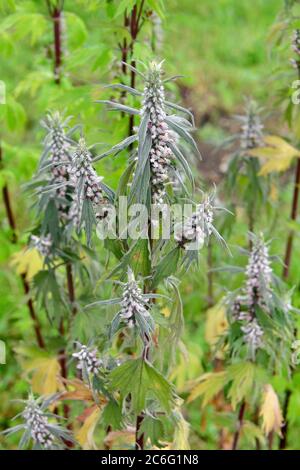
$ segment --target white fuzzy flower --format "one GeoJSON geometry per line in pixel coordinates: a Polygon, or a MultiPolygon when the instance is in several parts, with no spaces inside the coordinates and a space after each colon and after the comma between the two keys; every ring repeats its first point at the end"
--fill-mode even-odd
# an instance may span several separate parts
{"type": "Polygon", "coordinates": [[[92,374],[97,374],[102,364],[102,362],[97,356],[97,349],[95,348],[88,348],[90,347],[84,345],[80,345],[80,349],[79,351],[72,354],[73,357],[78,361],[77,368],[78,370],[82,370],[86,367],[87,371],[92,374]]]}
{"type": "Polygon", "coordinates": [[[73,199],[69,213],[69,218],[74,224],[78,226],[80,222],[83,201],[87,199],[91,201],[95,209],[99,208],[99,207],[104,200],[103,192],[101,186],[102,177],[98,176],[92,165],[92,156],[86,145],[85,140],[81,138],[72,157],[72,162],[70,172],[70,183],[74,189],[73,199]]]}
{"type": "Polygon", "coordinates": [[[240,116],[239,118],[242,122],[240,140],[241,149],[245,151],[250,150],[254,148],[259,147],[263,145],[263,129],[264,127],[261,121],[257,107],[254,102],[250,102],[247,107],[245,116],[240,116]]]}
{"type": "Polygon", "coordinates": [[[206,197],[203,203],[198,204],[194,213],[181,225],[175,227],[175,233],[174,237],[178,244],[186,249],[199,249],[204,245],[205,240],[209,238],[213,231],[214,208],[210,197],[206,197]]]}
{"type": "Polygon", "coordinates": [[[244,334],[244,340],[249,346],[252,358],[254,358],[256,350],[263,345],[263,330],[258,322],[256,308],[262,308],[266,313],[270,313],[270,307],[272,299],[272,271],[268,248],[262,236],[256,237],[251,236],[253,244],[246,269],[246,273],[247,279],[241,295],[237,296],[232,304],[231,311],[233,319],[243,322],[241,329],[244,334]]]}
{"type": "Polygon", "coordinates": [[[50,233],[49,235],[40,237],[33,235],[31,235],[30,240],[30,246],[31,246],[38,250],[41,255],[45,257],[47,257],[51,255],[52,247],[52,241],[50,233]]]}
{"type": "Polygon", "coordinates": [[[248,263],[246,269],[247,280],[246,283],[246,289],[247,301],[250,312],[254,314],[256,305],[262,308],[266,308],[271,296],[272,271],[268,249],[262,237],[259,237],[254,240],[248,263]]]}
{"type": "Polygon", "coordinates": [[[51,171],[52,179],[51,184],[59,185],[58,189],[56,190],[59,195],[63,197],[66,193],[68,180],[69,180],[70,166],[71,161],[70,154],[71,143],[66,134],[65,128],[66,124],[59,113],[57,112],[52,114],[48,114],[42,124],[47,129],[48,133],[44,142],[45,148],[48,149],[50,155],[51,171]]]}
{"type": "Polygon", "coordinates": [[[253,358],[255,357],[256,350],[260,348],[263,344],[262,339],[264,333],[262,328],[260,326],[255,318],[253,318],[250,322],[243,326],[241,328],[244,334],[245,341],[248,345],[251,352],[252,359],[253,358]]]}
{"type": "Polygon", "coordinates": [[[128,277],[128,282],[124,285],[122,297],[121,306],[120,317],[127,326],[132,327],[136,325],[136,319],[137,315],[141,316],[148,320],[150,315],[147,304],[148,300],[143,297],[142,291],[135,280],[133,274],[131,270],[129,270],[128,277]]]}
{"type": "Polygon", "coordinates": [[[149,129],[151,133],[152,145],[149,156],[150,160],[151,176],[152,200],[154,204],[163,204],[166,193],[165,185],[169,178],[169,171],[170,165],[174,158],[168,144],[173,142],[173,136],[165,120],[166,116],[165,107],[165,96],[164,89],[161,78],[161,64],[157,64],[153,62],[149,67],[145,82],[142,115],[146,113],[150,113],[149,129]]]}
{"type": "Polygon", "coordinates": [[[34,400],[28,400],[27,404],[22,414],[22,416],[26,422],[25,425],[28,430],[30,430],[30,434],[34,442],[38,444],[45,449],[49,449],[54,445],[55,437],[49,428],[49,423],[48,418],[46,415],[34,400]]]}

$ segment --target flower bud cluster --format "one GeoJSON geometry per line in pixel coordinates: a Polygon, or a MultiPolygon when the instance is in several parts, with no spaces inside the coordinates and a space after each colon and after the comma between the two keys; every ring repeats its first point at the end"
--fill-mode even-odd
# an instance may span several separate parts
{"type": "Polygon", "coordinates": [[[136,314],[145,318],[149,318],[150,314],[147,306],[148,300],[143,297],[142,291],[135,280],[132,273],[130,273],[128,281],[125,285],[123,291],[121,304],[121,308],[120,317],[127,325],[127,326],[132,327],[136,325],[136,314]]]}
{"type": "Polygon", "coordinates": [[[48,418],[42,410],[34,400],[29,400],[22,414],[22,416],[26,423],[26,428],[30,430],[30,434],[34,442],[39,445],[45,449],[50,449],[54,443],[55,437],[49,428],[49,423],[48,418]]]}
{"type": "Polygon", "coordinates": [[[52,249],[53,244],[52,243],[51,235],[49,233],[47,236],[43,236],[39,237],[34,235],[31,235],[30,240],[30,246],[38,250],[38,251],[41,255],[45,257],[49,257],[51,255],[52,249]]]}
{"type": "Polygon", "coordinates": [[[173,141],[172,135],[165,120],[166,116],[165,109],[165,96],[164,89],[161,78],[161,64],[151,63],[147,74],[144,92],[142,115],[149,112],[149,128],[151,133],[152,145],[150,152],[151,183],[152,191],[152,202],[155,204],[163,203],[166,195],[166,184],[169,179],[169,169],[174,157],[172,152],[168,145],[173,141]]]}
{"type": "Polygon", "coordinates": [[[73,357],[78,361],[77,368],[79,370],[83,370],[85,366],[87,370],[87,371],[92,374],[97,374],[102,364],[102,362],[97,356],[97,349],[95,348],[89,348],[88,346],[84,345],[80,345],[80,349],[79,351],[72,354],[73,357]]]}

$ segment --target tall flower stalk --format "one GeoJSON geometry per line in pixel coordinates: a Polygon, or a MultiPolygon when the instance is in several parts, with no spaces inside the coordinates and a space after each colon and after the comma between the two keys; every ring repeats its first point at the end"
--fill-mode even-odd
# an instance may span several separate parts
{"type": "Polygon", "coordinates": [[[20,402],[24,404],[24,410],[14,418],[21,418],[23,422],[11,428],[4,432],[7,436],[8,435],[22,431],[24,431],[19,443],[19,448],[22,449],[27,448],[31,440],[32,441],[34,450],[60,450],[66,448],[66,442],[70,442],[71,436],[69,432],[56,422],[59,417],[49,412],[47,409],[53,403],[57,397],[53,396],[46,399],[40,397],[36,399],[31,393],[27,400],[23,400],[20,402]]]}
{"type": "MultiPolygon", "coordinates": [[[[127,184],[117,191],[122,194],[128,194],[130,205],[134,203],[145,204],[148,209],[152,205],[160,206],[177,198],[173,191],[175,178],[180,182],[184,195],[191,197],[181,177],[183,171],[192,189],[194,183],[191,169],[186,158],[188,144],[195,152],[199,152],[191,133],[194,129],[194,120],[189,110],[168,101],[165,96],[165,83],[169,80],[163,78],[162,63],[152,62],[141,71],[129,64],[130,69],[143,79],[144,85],[143,91],[120,84],[113,84],[111,88],[118,88],[141,98],[141,109],[136,109],[114,101],[100,101],[108,105],[110,110],[117,110],[141,118],[136,134],[131,135],[96,158],[95,161],[129,148],[131,156],[125,175],[127,184]],[[174,109],[179,115],[170,114],[174,109]]],[[[117,269],[124,271],[129,267],[128,281],[125,285],[121,299],[121,309],[114,318],[111,325],[111,331],[116,332],[122,327],[138,333],[141,342],[139,359],[135,361],[129,360],[112,372],[113,382],[120,384],[122,370],[137,364],[144,370],[154,370],[155,356],[155,347],[154,338],[159,334],[151,310],[158,311],[159,305],[154,301],[161,296],[157,292],[163,280],[174,286],[171,276],[177,268],[177,263],[182,250],[187,258],[191,252],[198,252],[211,233],[217,233],[213,226],[212,213],[214,209],[211,198],[209,196],[198,208],[191,220],[186,220],[182,229],[175,239],[168,253],[168,242],[163,250],[164,256],[157,256],[156,250],[158,245],[163,246],[163,241],[152,238],[152,219],[148,218],[147,240],[128,241],[129,250],[117,269]],[[144,275],[144,289],[138,288],[133,274],[144,275]],[[135,256],[142,259],[136,268],[135,256]],[[199,245],[199,233],[203,239],[199,245]],[[195,241],[197,246],[190,247],[195,241]]],[[[135,416],[136,434],[135,449],[143,449],[147,441],[146,424],[151,408],[155,414],[161,409],[162,402],[152,403],[147,399],[143,407],[136,407],[135,396],[133,391],[131,402],[136,412],[135,416]]],[[[161,381],[158,371],[155,371],[156,380],[161,381]]],[[[113,305],[119,299],[110,299],[113,305]]]]}
{"type": "MultiPolygon", "coordinates": [[[[297,220],[298,213],[300,180],[300,159],[297,159],[294,180],[294,186],[291,210],[290,215],[290,219],[292,222],[297,220]]],[[[284,258],[284,264],[282,276],[286,282],[289,278],[292,259],[293,248],[295,232],[292,228],[288,234],[284,258]]],[[[287,444],[287,439],[289,423],[287,417],[288,409],[291,395],[291,391],[287,390],[285,393],[283,418],[284,416],[284,424],[279,446],[280,449],[285,449],[287,444]]],[[[292,42],[292,49],[296,56],[290,62],[297,72],[298,80],[300,80],[300,30],[296,29],[294,32],[292,42]]]]}
{"type": "MultiPolygon", "coordinates": [[[[264,126],[260,117],[261,111],[257,105],[253,100],[247,100],[245,108],[245,114],[236,116],[240,126],[240,128],[236,138],[239,148],[230,161],[228,171],[229,176],[226,181],[227,190],[231,197],[235,197],[234,192],[242,195],[237,197],[237,202],[242,204],[245,207],[248,219],[248,227],[249,233],[254,232],[256,223],[255,216],[258,212],[259,202],[266,197],[267,189],[266,181],[262,177],[258,175],[260,167],[259,161],[251,156],[251,151],[263,145],[264,133],[264,126]],[[241,176],[245,181],[239,182],[241,176]]],[[[251,238],[249,242],[251,246],[251,238]]]]}
{"type": "MultiPolygon", "coordinates": [[[[230,347],[231,355],[244,357],[243,350],[245,346],[248,360],[263,367],[269,367],[272,373],[276,370],[280,371],[291,367],[290,354],[290,342],[293,332],[293,320],[291,314],[293,310],[288,295],[278,295],[273,270],[271,265],[272,259],[269,254],[269,244],[265,243],[262,235],[256,236],[250,234],[252,245],[245,272],[246,278],[243,288],[228,297],[228,318],[233,332],[239,324],[241,342],[239,351],[236,346],[240,341],[234,333],[234,342],[230,347]],[[285,365],[281,364],[283,354],[287,361],[285,365]],[[269,358],[265,365],[265,354],[269,358]]],[[[232,449],[237,449],[247,404],[245,396],[240,406],[237,427],[234,437],[232,449]]],[[[229,338],[232,333],[230,329],[229,338]]]]}

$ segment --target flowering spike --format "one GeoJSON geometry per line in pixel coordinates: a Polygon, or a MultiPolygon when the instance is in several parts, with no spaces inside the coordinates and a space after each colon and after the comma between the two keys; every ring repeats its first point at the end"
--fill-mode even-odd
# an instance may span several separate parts
{"type": "Polygon", "coordinates": [[[245,116],[241,116],[240,118],[242,121],[240,140],[240,145],[243,150],[250,150],[254,148],[259,147],[263,144],[263,131],[262,133],[264,127],[262,123],[259,115],[259,111],[255,102],[251,101],[246,108],[246,112],[245,116]]]}
{"type": "Polygon", "coordinates": [[[168,171],[174,159],[172,152],[168,145],[173,142],[172,134],[165,121],[166,117],[165,106],[165,95],[161,77],[162,72],[161,65],[151,61],[147,72],[144,90],[142,116],[149,112],[149,122],[148,126],[151,133],[152,143],[150,153],[151,184],[152,194],[152,203],[163,203],[166,193],[165,185],[169,178],[168,171]]]}
{"type": "Polygon", "coordinates": [[[292,45],[291,47],[297,56],[297,59],[291,59],[290,61],[293,67],[298,70],[300,69],[300,31],[299,29],[295,29],[297,30],[294,30],[292,41],[292,45]]]}
{"type": "Polygon", "coordinates": [[[139,327],[141,336],[144,342],[148,343],[150,339],[150,334],[154,328],[154,323],[149,311],[148,298],[144,296],[142,291],[134,277],[133,271],[129,267],[128,272],[128,282],[124,285],[121,303],[121,310],[118,315],[120,320],[127,326],[131,328],[135,327],[139,327]]]}
{"type": "Polygon", "coordinates": [[[243,322],[241,329],[244,334],[244,340],[248,345],[253,359],[255,356],[256,350],[263,345],[263,336],[264,332],[258,321],[256,309],[260,308],[270,315],[270,303],[272,299],[272,271],[268,248],[264,240],[262,235],[255,237],[252,234],[253,244],[246,269],[246,273],[247,279],[243,290],[243,294],[236,297],[232,305],[232,313],[234,320],[239,320],[243,322]]]}
{"type": "Polygon", "coordinates": [[[104,200],[103,192],[101,186],[102,177],[98,176],[92,165],[92,156],[86,145],[84,138],[81,137],[75,150],[72,156],[72,162],[70,171],[71,175],[70,181],[74,189],[74,194],[69,216],[70,220],[77,226],[79,226],[81,220],[82,206],[84,200],[89,200],[92,204],[97,216],[98,215],[97,211],[104,200]]]}
{"type": "Polygon", "coordinates": [[[175,239],[181,247],[187,250],[193,250],[200,249],[213,232],[217,233],[213,225],[215,207],[213,205],[212,196],[207,195],[202,203],[197,204],[195,212],[186,220],[184,224],[179,226],[179,230],[175,229],[175,239]]]}
{"type": "Polygon", "coordinates": [[[78,370],[82,370],[85,368],[89,373],[93,374],[97,374],[99,371],[100,366],[102,365],[102,361],[97,357],[97,349],[95,348],[91,348],[85,345],[80,345],[80,349],[79,351],[72,354],[73,357],[78,361],[77,368],[78,370]]]}
{"type": "Polygon", "coordinates": [[[48,236],[43,236],[39,237],[34,235],[31,235],[30,240],[30,246],[38,250],[41,255],[45,257],[49,257],[51,254],[53,245],[52,243],[52,239],[50,234],[46,235],[48,236]]]}
{"type": "MultiPolygon", "coordinates": [[[[67,184],[69,177],[71,159],[70,154],[70,142],[66,135],[66,121],[63,121],[62,117],[58,111],[52,114],[48,114],[42,124],[47,129],[48,133],[44,141],[45,148],[49,150],[50,162],[52,163],[51,168],[52,179],[51,184],[60,185],[56,192],[61,196],[65,196],[67,184]]],[[[40,168],[43,169],[43,163],[40,168]]]]}
{"type": "Polygon", "coordinates": [[[53,446],[55,439],[54,435],[49,428],[49,422],[47,416],[32,396],[31,398],[28,399],[25,409],[22,413],[22,416],[26,422],[26,428],[30,430],[30,434],[34,442],[39,445],[45,449],[49,449],[53,446]]]}

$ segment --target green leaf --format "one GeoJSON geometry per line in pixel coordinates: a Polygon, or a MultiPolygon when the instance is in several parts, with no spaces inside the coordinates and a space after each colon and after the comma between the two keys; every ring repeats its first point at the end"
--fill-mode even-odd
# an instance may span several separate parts
{"type": "Polygon", "coordinates": [[[44,212],[44,216],[42,224],[42,229],[43,233],[50,234],[54,244],[58,244],[59,240],[59,220],[57,208],[55,202],[53,198],[49,199],[44,212]]]}
{"type": "Polygon", "coordinates": [[[135,96],[141,96],[144,94],[136,89],[126,85],[119,83],[116,84],[106,85],[105,88],[118,89],[120,89],[130,93],[135,96]]]}
{"type": "Polygon", "coordinates": [[[133,181],[132,184],[130,194],[130,204],[134,201],[141,204],[146,204],[150,188],[149,186],[150,178],[150,167],[149,154],[151,149],[152,141],[150,132],[148,131],[145,138],[144,145],[141,147],[139,147],[138,160],[133,181]]]}
{"type": "Polygon", "coordinates": [[[113,154],[117,154],[126,148],[138,139],[138,137],[137,135],[133,135],[124,139],[123,141],[118,144],[117,144],[107,151],[102,154],[98,156],[93,159],[93,162],[96,162],[109,155],[115,153],[113,154]]]}
{"type": "Polygon", "coordinates": [[[184,171],[186,175],[189,179],[191,183],[193,188],[194,188],[194,180],[192,172],[189,164],[181,152],[175,144],[169,143],[169,146],[171,150],[178,160],[184,171]]]}
{"type": "Polygon", "coordinates": [[[165,101],[165,105],[169,108],[188,114],[191,119],[192,125],[193,126],[195,126],[194,117],[193,113],[187,109],[181,106],[168,101],[165,101]]]}
{"type": "Polygon", "coordinates": [[[205,407],[224,387],[227,382],[227,376],[225,371],[217,372],[213,373],[213,372],[203,374],[192,388],[191,393],[187,401],[190,402],[196,399],[201,396],[203,397],[202,406],[205,407]]]}
{"type": "Polygon", "coordinates": [[[136,3],[136,0],[121,0],[114,16],[117,17],[125,13],[126,9],[127,10],[130,12],[136,3]]]}
{"type": "Polygon", "coordinates": [[[169,116],[167,116],[165,120],[166,120],[167,124],[192,147],[195,151],[198,156],[201,157],[199,150],[195,141],[186,128],[183,127],[176,122],[169,116]]]}
{"type": "Polygon", "coordinates": [[[68,34],[67,35],[67,39],[70,50],[75,49],[81,46],[86,40],[88,36],[88,32],[84,23],[82,19],[74,13],[66,12],[65,14],[68,34]]]}
{"type": "Polygon", "coordinates": [[[135,161],[132,161],[127,167],[125,171],[123,173],[119,181],[119,183],[117,191],[117,197],[124,195],[127,193],[128,184],[131,176],[133,172],[135,165],[135,161]]]}
{"type": "Polygon", "coordinates": [[[109,105],[110,106],[109,110],[115,110],[127,113],[133,115],[138,115],[140,114],[139,110],[130,107],[113,101],[107,100],[96,100],[96,103],[100,103],[109,105]]]}
{"type": "Polygon", "coordinates": [[[119,390],[123,402],[130,394],[131,400],[131,407],[133,412],[137,415],[146,408],[146,402],[148,398],[154,397],[159,403],[163,410],[170,413],[175,400],[175,397],[173,387],[152,365],[142,358],[128,361],[113,370],[110,375],[112,391],[119,390]]]}
{"type": "Polygon", "coordinates": [[[89,246],[91,245],[91,241],[93,229],[93,227],[96,223],[93,207],[91,200],[87,199],[83,200],[82,210],[81,223],[85,224],[84,225],[85,233],[86,233],[87,245],[89,246]]]}
{"type": "Polygon", "coordinates": [[[165,431],[163,422],[157,417],[146,415],[143,420],[140,429],[140,435],[143,434],[146,442],[148,438],[153,446],[161,447],[164,445],[161,441],[165,439],[165,431]]]}
{"type": "Polygon", "coordinates": [[[2,126],[8,130],[8,131],[13,132],[19,131],[23,129],[26,121],[26,114],[24,109],[22,105],[18,102],[12,98],[8,98],[7,103],[0,105],[0,122],[2,122],[2,126]]]}
{"type": "Polygon", "coordinates": [[[104,427],[105,429],[109,426],[114,430],[123,428],[122,409],[119,404],[115,401],[114,400],[110,400],[103,410],[101,420],[104,427]]]}
{"type": "Polygon", "coordinates": [[[231,400],[231,403],[234,408],[251,393],[253,393],[253,389],[255,380],[255,375],[256,367],[253,362],[240,362],[242,363],[233,364],[229,367],[227,373],[228,381],[232,381],[231,387],[228,395],[231,400]]]}
{"type": "Polygon", "coordinates": [[[170,251],[159,263],[155,268],[152,283],[152,287],[156,287],[162,280],[168,277],[172,274],[177,271],[177,266],[179,258],[180,252],[180,247],[176,247],[170,251]]]}

